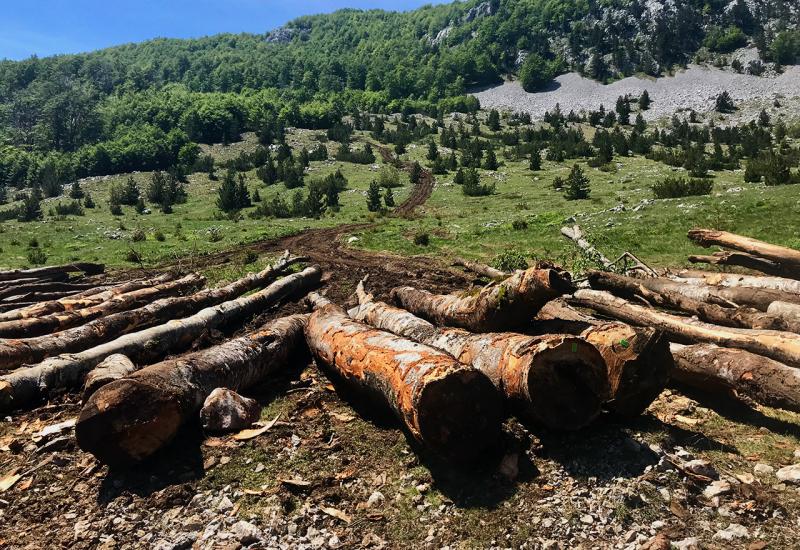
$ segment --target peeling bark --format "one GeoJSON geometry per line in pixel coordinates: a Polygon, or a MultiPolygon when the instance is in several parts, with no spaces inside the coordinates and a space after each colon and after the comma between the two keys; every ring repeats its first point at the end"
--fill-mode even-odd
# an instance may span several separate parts
{"type": "Polygon", "coordinates": [[[100,364],[87,374],[84,385],[82,399],[85,403],[91,395],[101,387],[111,382],[125,377],[139,370],[134,363],[125,355],[121,354],[113,354],[104,359],[100,364]]]}
{"type": "Polygon", "coordinates": [[[499,438],[502,415],[502,404],[499,394],[484,374],[441,351],[352,320],[345,311],[317,294],[311,294],[310,300],[316,308],[306,328],[306,338],[310,349],[319,363],[362,394],[375,397],[390,407],[413,438],[434,451],[449,458],[467,461],[481,456],[499,438]]]}
{"type": "Polygon", "coordinates": [[[79,283],[53,282],[42,282],[38,283],[31,283],[12,287],[0,290],[0,299],[27,294],[40,293],[71,292],[74,294],[95,288],[97,285],[93,284],[79,283]]]}
{"type": "Polygon", "coordinates": [[[113,382],[97,390],[83,407],[75,427],[77,442],[81,449],[92,454],[102,462],[114,466],[124,466],[134,464],[150,456],[172,440],[185,423],[196,417],[206,398],[217,388],[226,388],[239,392],[263,381],[277,370],[286,367],[292,354],[303,346],[303,329],[308,315],[295,315],[270,322],[257,331],[210,348],[149,366],[125,378],[113,382]]]}
{"type": "Polygon", "coordinates": [[[73,354],[64,354],[47,359],[35,366],[19,369],[0,378],[0,410],[8,410],[25,406],[54,392],[79,387],[82,383],[85,375],[108,356],[119,353],[141,362],[185,349],[204,332],[230,322],[241,319],[263,310],[296,293],[303,292],[319,284],[322,271],[317,267],[309,267],[301,272],[286,276],[258,292],[223,303],[217,306],[206,308],[187,318],[171,320],[167,323],[124,335],[104,344],[73,354]]]}
{"type": "Polygon", "coordinates": [[[704,247],[715,245],[731,249],[776,263],[784,273],[781,275],[796,279],[800,278],[800,251],[723,231],[718,231],[703,229],[696,229],[689,231],[688,236],[691,240],[704,247]]]}
{"type": "Polygon", "coordinates": [[[608,398],[608,385],[605,362],[596,348],[580,338],[557,334],[534,336],[511,333],[474,334],[460,329],[441,329],[406,311],[372,299],[359,285],[359,306],[349,312],[354,319],[446,352],[462,363],[471,365],[485,374],[495,386],[510,402],[523,419],[535,422],[554,430],[574,430],[587,425],[600,413],[602,404],[608,398]]]}
{"type": "Polygon", "coordinates": [[[411,287],[399,287],[391,291],[392,300],[401,307],[438,325],[453,326],[476,332],[511,330],[527,325],[533,317],[546,302],[571,291],[572,287],[568,274],[554,268],[541,267],[517,272],[503,281],[490,284],[471,295],[463,294],[435,295],[429,292],[411,287]]]}
{"type": "Polygon", "coordinates": [[[702,344],[687,346],[672,344],[671,348],[675,363],[673,378],[687,385],[706,391],[715,389],[732,390],[738,394],[746,396],[761,404],[800,413],[800,370],[761,356],[743,350],[723,348],[710,344],[702,344]]]}

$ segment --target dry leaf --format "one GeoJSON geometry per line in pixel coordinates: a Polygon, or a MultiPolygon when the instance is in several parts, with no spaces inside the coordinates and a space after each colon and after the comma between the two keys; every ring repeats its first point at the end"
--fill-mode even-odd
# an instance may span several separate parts
{"type": "Polygon", "coordinates": [[[322,507],[321,510],[324,513],[347,523],[351,523],[351,518],[345,513],[335,508],[329,507],[322,507]]]}
{"type": "Polygon", "coordinates": [[[280,415],[277,415],[275,418],[262,427],[253,429],[246,429],[239,432],[233,436],[233,439],[240,441],[249,440],[259,436],[266,432],[274,426],[278,419],[280,415]]]}
{"type": "Polygon", "coordinates": [[[0,492],[4,492],[11,488],[21,479],[22,475],[17,473],[19,470],[19,468],[14,468],[13,470],[0,479],[0,492]]]}
{"type": "Polygon", "coordinates": [[[688,516],[687,510],[676,500],[672,500],[669,507],[672,514],[682,520],[686,520],[688,516]]]}
{"type": "Polygon", "coordinates": [[[346,423],[351,421],[355,419],[355,416],[349,414],[343,413],[345,414],[335,412],[331,412],[331,417],[332,415],[335,419],[346,423]]]}
{"type": "Polygon", "coordinates": [[[220,458],[219,463],[221,465],[225,465],[229,463],[231,461],[231,457],[227,456],[224,456],[220,458]]]}
{"type": "Polygon", "coordinates": [[[332,384],[328,384],[324,386],[326,390],[333,392],[335,392],[335,389],[333,385],[332,384]]]}
{"type": "Polygon", "coordinates": [[[210,447],[220,447],[226,445],[226,443],[224,439],[217,437],[209,437],[203,442],[203,446],[210,447]]]}
{"type": "Polygon", "coordinates": [[[283,479],[279,480],[281,484],[286,485],[291,487],[304,488],[310,487],[312,484],[311,482],[303,480],[299,478],[293,478],[289,479],[283,479]]]}
{"type": "Polygon", "coordinates": [[[34,477],[32,476],[30,477],[29,477],[25,480],[17,484],[17,489],[21,491],[24,491],[28,489],[32,485],[34,477]]]}
{"type": "Polygon", "coordinates": [[[214,467],[217,463],[217,458],[213,456],[211,456],[204,461],[203,466],[204,470],[208,470],[214,467]]]}
{"type": "Polygon", "coordinates": [[[358,470],[356,467],[349,467],[343,471],[336,474],[335,477],[336,480],[345,480],[350,479],[354,477],[358,470]]]}

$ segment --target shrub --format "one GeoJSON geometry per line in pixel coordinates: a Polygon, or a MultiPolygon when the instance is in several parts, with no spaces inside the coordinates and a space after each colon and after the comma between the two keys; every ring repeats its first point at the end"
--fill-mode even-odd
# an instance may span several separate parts
{"type": "Polygon", "coordinates": [[[134,242],[140,242],[146,240],[146,235],[144,231],[140,229],[136,229],[133,233],[130,239],[134,242]]]}
{"type": "Polygon", "coordinates": [[[402,186],[399,170],[395,167],[390,165],[383,165],[378,174],[377,181],[380,186],[384,188],[393,188],[402,186]]]}
{"type": "Polygon", "coordinates": [[[715,101],[715,111],[722,113],[730,113],[735,111],[736,109],[735,105],[730,95],[727,91],[723,91],[722,93],[718,95],[715,101]]]}
{"type": "Polygon", "coordinates": [[[669,198],[675,198],[691,196],[707,195],[711,193],[713,186],[713,182],[709,180],[694,178],[689,179],[677,177],[669,177],[651,186],[655,197],[660,199],[669,198]]]}
{"type": "Polygon", "coordinates": [[[528,263],[524,255],[513,251],[507,251],[495,256],[491,263],[492,266],[502,271],[509,272],[522,269],[527,269],[528,263]]]}
{"type": "Polygon", "coordinates": [[[162,231],[158,230],[154,233],[154,239],[159,242],[164,242],[166,239],[166,237],[162,231]]]}
{"type": "Polygon", "coordinates": [[[28,246],[30,248],[38,248],[39,246],[39,242],[37,238],[36,237],[32,237],[29,241],[28,246]]]}
{"type": "Polygon", "coordinates": [[[253,250],[249,250],[245,252],[242,258],[242,264],[247,265],[255,263],[258,259],[258,254],[253,250]]]}
{"type": "Polygon", "coordinates": [[[467,170],[464,176],[464,182],[462,186],[462,191],[465,196],[487,196],[493,194],[495,190],[495,184],[480,184],[480,178],[478,172],[473,167],[472,169],[467,170]]]}
{"type": "Polygon", "coordinates": [[[80,216],[84,216],[84,211],[80,201],[76,200],[66,203],[59,203],[55,205],[55,211],[57,215],[62,216],[73,215],[80,216]]]}
{"type": "Polygon", "coordinates": [[[525,230],[528,228],[528,222],[525,220],[518,219],[520,220],[514,220],[512,223],[512,227],[513,229],[518,231],[525,230]]]}
{"type": "Polygon", "coordinates": [[[413,241],[415,245],[420,246],[428,246],[430,242],[430,235],[426,232],[421,232],[414,235],[413,241]]]}
{"type": "Polygon", "coordinates": [[[519,77],[523,87],[528,92],[534,92],[541,89],[551,82],[557,73],[557,63],[548,61],[536,53],[531,53],[527,55],[520,68],[519,77]]]}
{"type": "Polygon", "coordinates": [[[123,214],[122,208],[120,204],[118,203],[111,203],[110,206],[110,213],[115,216],[119,216],[123,214]]]}
{"type": "Polygon", "coordinates": [[[27,254],[27,258],[29,262],[33,265],[41,265],[45,264],[48,258],[47,254],[44,251],[37,247],[34,247],[29,250],[27,254]]]}
{"type": "Polygon", "coordinates": [[[222,229],[217,226],[213,226],[208,228],[207,232],[208,236],[208,241],[213,243],[214,242],[220,242],[223,238],[222,229]]]}
{"type": "Polygon", "coordinates": [[[141,264],[143,260],[141,254],[131,247],[125,254],[125,260],[132,263],[136,263],[141,264]]]}
{"type": "Polygon", "coordinates": [[[578,164],[574,164],[569,175],[566,180],[565,183],[564,195],[567,200],[575,200],[588,199],[590,195],[589,179],[584,174],[582,169],[578,164]]]}

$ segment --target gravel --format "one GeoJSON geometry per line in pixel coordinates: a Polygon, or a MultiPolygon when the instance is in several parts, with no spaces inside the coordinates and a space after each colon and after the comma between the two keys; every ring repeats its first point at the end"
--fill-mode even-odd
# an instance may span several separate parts
{"type": "Polygon", "coordinates": [[[559,103],[562,112],[598,109],[602,104],[607,109],[613,109],[619,96],[629,94],[637,97],[646,88],[652,100],[651,108],[642,115],[647,120],[657,120],[669,116],[682,109],[692,109],[700,113],[713,111],[716,95],[727,90],[735,102],[771,99],[780,96],[793,98],[800,95],[800,66],[790,66],[779,76],[761,77],[694,65],[690,65],[687,69],[672,76],[657,78],[629,77],[606,85],[584,77],[577,73],[567,73],[556,78],[556,84],[549,90],[536,93],[526,93],[518,81],[508,82],[473,94],[478,98],[483,108],[503,109],[529,113],[535,118],[540,118],[559,103]]]}

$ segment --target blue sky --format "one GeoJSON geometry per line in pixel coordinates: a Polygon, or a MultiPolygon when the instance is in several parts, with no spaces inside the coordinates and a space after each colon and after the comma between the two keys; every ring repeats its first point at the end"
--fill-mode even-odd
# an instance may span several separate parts
{"type": "Polygon", "coordinates": [[[189,38],[225,32],[245,32],[264,33],[300,15],[328,12],[345,7],[405,10],[432,3],[438,3],[443,0],[293,0],[28,0],[5,0],[0,18],[0,58],[23,59],[35,54],[41,57],[53,54],[83,52],[119,44],[140,41],[156,37],[189,38]]]}

